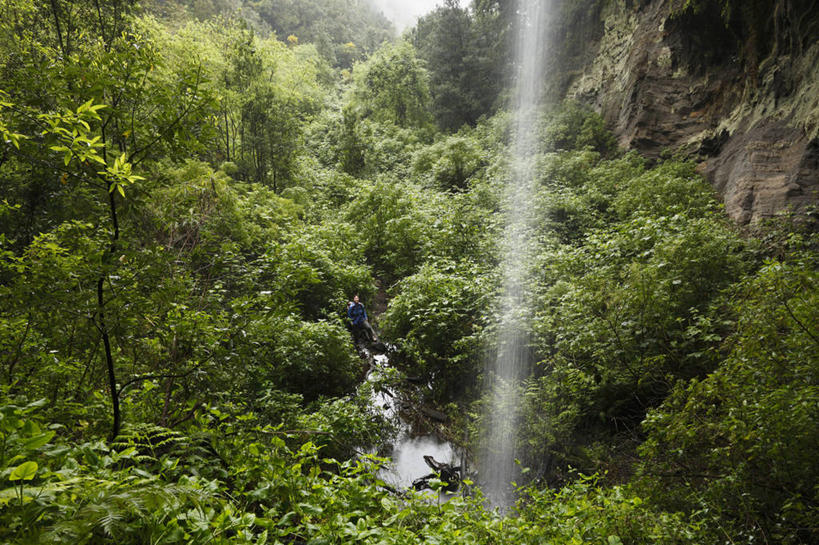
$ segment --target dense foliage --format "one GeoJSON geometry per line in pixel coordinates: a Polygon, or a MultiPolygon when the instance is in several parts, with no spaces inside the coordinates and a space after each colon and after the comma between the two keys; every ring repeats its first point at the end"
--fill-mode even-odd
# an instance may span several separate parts
{"type": "Polygon", "coordinates": [[[505,61],[508,57],[510,34],[510,20],[501,13],[500,6],[494,6],[487,3],[476,3],[472,11],[460,6],[457,0],[446,0],[435,10],[421,18],[411,33],[412,41],[421,56],[426,62],[430,73],[433,102],[433,112],[441,128],[455,130],[465,124],[474,125],[481,115],[493,111],[509,75],[505,61]]]}
{"type": "MultiPolygon", "coordinates": [[[[512,3],[477,0],[468,8],[447,1],[401,40],[380,45],[388,29],[358,1],[151,2],[145,10],[134,2],[0,0],[0,541],[7,543],[608,543],[811,543],[817,540],[819,385],[817,242],[810,226],[778,222],[749,237],[730,223],[692,164],[674,158],[653,162],[619,149],[599,116],[571,102],[543,110],[535,194],[537,251],[529,269],[534,313],[529,338],[537,364],[523,385],[519,502],[506,514],[490,510],[473,482],[450,502],[386,486],[378,470],[387,461],[368,454],[389,437],[394,425],[371,404],[373,389],[344,321],[346,302],[358,292],[391,351],[394,371],[381,378],[396,390],[449,414],[452,436],[468,430],[473,448],[483,427],[483,364],[496,348],[500,236],[504,223],[503,190],[509,170],[509,115],[503,111],[503,78],[512,3]]],[[[569,9],[571,17],[586,17],[599,3],[569,9]]]]}
{"type": "Polygon", "coordinates": [[[203,22],[217,16],[236,18],[245,26],[261,36],[267,36],[273,33],[281,40],[294,44],[301,42],[314,44],[324,60],[332,66],[350,68],[355,61],[360,61],[393,36],[394,26],[367,0],[147,0],[146,5],[150,10],[173,24],[183,24],[192,17],[203,22]]]}

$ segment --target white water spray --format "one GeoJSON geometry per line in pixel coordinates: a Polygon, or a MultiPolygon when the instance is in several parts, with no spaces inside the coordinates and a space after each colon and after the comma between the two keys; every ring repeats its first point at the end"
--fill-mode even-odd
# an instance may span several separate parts
{"type": "Polygon", "coordinates": [[[517,67],[513,108],[513,129],[511,145],[511,176],[506,189],[505,204],[507,219],[502,245],[503,289],[501,296],[497,356],[488,362],[486,375],[491,397],[491,405],[485,419],[487,426],[480,454],[480,473],[484,491],[491,503],[503,509],[511,505],[515,499],[512,484],[518,472],[516,465],[516,444],[520,383],[529,373],[532,362],[529,347],[531,304],[529,273],[534,244],[532,233],[534,225],[532,203],[535,192],[535,158],[538,150],[537,127],[537,108],[541,100],[548,52],[547,27],[555,0],[519,0],[516,53],[517,67]]]}

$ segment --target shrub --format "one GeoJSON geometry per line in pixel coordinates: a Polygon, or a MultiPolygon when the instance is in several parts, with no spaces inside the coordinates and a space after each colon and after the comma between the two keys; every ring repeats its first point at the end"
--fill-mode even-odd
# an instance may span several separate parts
{"type": "Polygon", "coordinates": [[[644,479],[663,505],[682,506],[701,513],[716,535],[723,526],[743,540],[770,539],[780,543],[812,543],[817,537],[814,522],[817,516],[815,479],[819,471],[816,455],[819,423],[819,336],[816,329],[815,310],[819,305],[819,279],[813,262],[770,262],[755,276],[742,283],[732,304],[739,317],[737,331],[727,339],[728,357],[713,374],[678,386],[661,407],[651,412],[643,425],[649,436],[641,451],[645,459],[642,468],[644,479]]]}
{"type": "Polygon", "coordinates": [[[434,380],[436,401],[448,401],[468,390],[474,383],[481,361],[481,353],[479,337],[481,315],[488,303],[489,295],[486,277],[479,276],[477,268],[467,269],[468,265],[462,263],[458,268],[430,265],[424,266],[418,273],[402,280],[386,314],[383,323],[384,335],[397,344],[407,373],[427,381],[434,380]]]}

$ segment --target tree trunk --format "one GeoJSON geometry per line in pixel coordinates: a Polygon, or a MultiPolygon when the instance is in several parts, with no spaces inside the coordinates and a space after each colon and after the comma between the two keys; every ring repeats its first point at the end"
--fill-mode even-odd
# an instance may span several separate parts
{"type": "Polygon", "coordinates": [[[112,407],[113,419],[111,437],[112,442],[119,435],[121,424],[121,419],[119,403],[119,393],[117,387],[114,362],[108,329],[105,319],[104,283],[107,275],[106,265],[112,261],[119,237],[119,229],[116,206],[115,196],[110,183],[108,183],[109,209],[113,227],[113,232],[110,246],[103,258],[103,272],[97,282],[97,317],[98,325],[103,341],[112,407]]]}

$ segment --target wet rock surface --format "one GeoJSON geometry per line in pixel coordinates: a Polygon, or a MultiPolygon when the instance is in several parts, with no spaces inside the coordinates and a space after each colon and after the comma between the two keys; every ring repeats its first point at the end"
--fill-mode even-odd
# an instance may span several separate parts
{"type": "Polygon", "coordinates": [[[800,130],[787,126],[780,121],[760,124],[728,142],[719,155],[701,165],[702,173],[713,182],[719,193],[723,196],[727,213],[740,223],[750,223],[791,210],[797,212],[809,210],[810,205],[816,204],[819,190],[819,139],[810,139],[800,130]]]}
{"type": "Polygon", "coordinates": [[[611,2],[603,13],[605,31],[597,45],[598,55],[570,85],[568,96],[590,105],[600,112],[624,149],[635,149],[652,158],[667,152],[681,153],[699,162],[699,171],[711,182],[725,202],[727,215],[742,225],[785,213],[806,214],[819,200],[819,59],[819,43],[808,43],[806,48],[788,55],[776,53],[759,63],[758,73],[752,75],[731,49],[726,32],[719,22],[719,14],[706,14],[686,20],[670,20],[671,0],[657,0],[637,5],[623,1],[611,2]]]}

